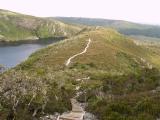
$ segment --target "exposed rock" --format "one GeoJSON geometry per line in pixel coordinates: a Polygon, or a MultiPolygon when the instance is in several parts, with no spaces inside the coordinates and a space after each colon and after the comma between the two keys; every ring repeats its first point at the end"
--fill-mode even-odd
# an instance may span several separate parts
{"type": "Polygon", "coordinates": [[[89,113],[85,113],[84,118],[84,120],[98,120],[93,114],[89,113]]]}
{"type": "Polygon", "coordinates": [[[0,39],[4,39],[5,37],[4,36],[0,34],[0,39]]]}
{"type": "Polygon", "coordinates": [[[0,64],[0,73],[2,73],[5,69],[5,67],[4,66],[0,64]]]}
{"type": "Polygon", "coordinates": [[[41,117],[40,116],[40,120],[57,120],[57,119],[60,114],[58,113],[53,114],[55,115],[48,115],[41,117]]]}

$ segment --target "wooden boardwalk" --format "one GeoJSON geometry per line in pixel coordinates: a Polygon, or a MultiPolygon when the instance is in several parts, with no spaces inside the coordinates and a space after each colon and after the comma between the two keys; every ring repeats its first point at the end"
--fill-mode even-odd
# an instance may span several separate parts
{"type": "Polygon", "coordinates": [[[72,111],[68,113],[65,113],[58,117],[57,120],[83,120],[83,118],[85,113],[83,109],[79,103],[78,103],[76,99],[72,98],[74,99],[71,99],[72,107],[72,111]]]}

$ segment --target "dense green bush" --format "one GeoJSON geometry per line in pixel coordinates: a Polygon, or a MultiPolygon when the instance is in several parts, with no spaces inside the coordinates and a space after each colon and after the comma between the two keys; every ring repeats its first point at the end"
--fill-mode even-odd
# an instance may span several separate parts
{"type": "Polygon", "coordinates": [[[103,74],[100,76],[92,77],[97,79],[98,80],[103,80],[103,85],[102,83],[103,88],[102,89],[98,88],[98,87],[91,90],[93,92],[85,94],[88,98],[88,105],[87,110],[97,115],[100,120],[155,120],[160,117],[160,93],[155,89],[160,85],[160,81],[159,77],[160,73],[156,68],[151,69],[146,68],[136,74],[132,74],[117,76],[110,76],[108,73],[108,76],[103,74]]]}

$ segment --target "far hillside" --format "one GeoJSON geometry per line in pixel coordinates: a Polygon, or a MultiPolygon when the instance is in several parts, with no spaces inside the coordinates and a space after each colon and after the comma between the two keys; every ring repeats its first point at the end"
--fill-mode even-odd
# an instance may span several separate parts
{"type": "Polygon", "coordinates": [[[0,41],[12,41],[29,40],[46,39],[46,38],[69,37],[75,34],[81,30],[81,28],[77,26],[69,25],[56,20],[50,20],[43,18],[36,17],[22,14],[0,9],[0,41]]]}
{"type": "Polygon", "coordinates": [[[149,37],[160,38],[160,26],[151,25],[141,24],[131,22],[120,20],[114,20],[104,19],[88,18],[65,17],[55,17],[57,18],[53,18],[59,20],[66,23],[74,24],[78,24],[94,26],[98,26],[109,27],[117,29],[120,33],[127,35],[132,35],[145,36],[149,37]]]}

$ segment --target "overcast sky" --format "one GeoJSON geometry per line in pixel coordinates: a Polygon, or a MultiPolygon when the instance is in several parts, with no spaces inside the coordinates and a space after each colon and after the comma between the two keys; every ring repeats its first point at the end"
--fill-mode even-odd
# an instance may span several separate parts
{"type": "Polygon", "coordinates": [[[54,16],[83,17],[106,18],[109,19],[116,19],[132,21],[141,23],[158,24],[160,25],[160,0],[0,0],[0,9],[5,9],[13,11],[31,15],[43,17],[54,16]]]}

